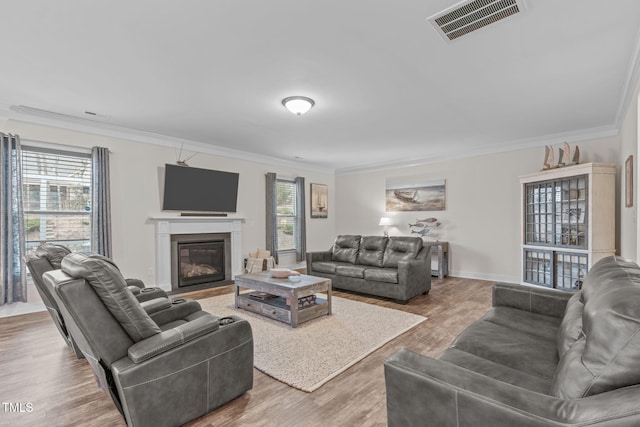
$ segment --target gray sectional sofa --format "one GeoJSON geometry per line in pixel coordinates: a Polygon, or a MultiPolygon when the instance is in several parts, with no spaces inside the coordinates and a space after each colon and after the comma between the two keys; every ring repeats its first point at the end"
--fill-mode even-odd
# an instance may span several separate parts
{"type": "Polygon", "coordinates": [[[469,326],[437,360],[404,349],[389,357],[385,362],[388,426],[636,426],[640,425],[640,266],[618,257],[607,257],[595,264],[584,278],[582,290],[574,294],[548,289],[518,285],[496,284],[493,290],[493,308],[482,318],[469,326]]]}
{"type": "Polygon", "coordinates": [[[409,299],[418,295],[428,293],[431,287],[431,267],[430,246],[424,244],[420,237],[392,237],[349,235],[338,235],[329,251],[307,253],[307,274],[331,279],[333,288],[354,291],[394,299],[401,303],[406,303],[409,299]]]}

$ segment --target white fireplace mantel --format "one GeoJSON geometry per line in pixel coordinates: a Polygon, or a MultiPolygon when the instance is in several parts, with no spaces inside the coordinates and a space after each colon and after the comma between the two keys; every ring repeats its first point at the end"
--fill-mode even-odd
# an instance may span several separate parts
{"type": "Polygon", "coordinates": [[[158,215],[149,217],[149,221],[155,223],[156,249],[156,286],[168,291],[172,291],[171,276],[171,235],[182,234],[225,233],[230,233],[231,260],[232,278],[243,273],[242,258],[242,234],[241,225],[245,218],[233,217],[181,216],[158,215]]]}

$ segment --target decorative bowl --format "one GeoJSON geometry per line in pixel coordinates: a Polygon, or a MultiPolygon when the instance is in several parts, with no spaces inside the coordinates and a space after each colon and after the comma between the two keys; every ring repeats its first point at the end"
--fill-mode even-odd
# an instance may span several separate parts
{"type": "Polygon", "coordinates": [[[290,269],[284,268],[272,268],[274,269],[269,270],[272,277],[275,278],[285,278],[289,277],[292,273],[290,269]]]}

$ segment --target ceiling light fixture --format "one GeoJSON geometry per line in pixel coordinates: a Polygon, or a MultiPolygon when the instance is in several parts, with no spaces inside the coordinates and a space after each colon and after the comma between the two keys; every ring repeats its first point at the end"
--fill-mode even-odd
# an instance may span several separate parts
{"type": "Polygon", "coordinates": [[[315,104],[314,100],[310,98],[302,96],[292,96],[286,98],[282,100],[282,104],[291,112],[299,116],[309,111],[315,104]]]}

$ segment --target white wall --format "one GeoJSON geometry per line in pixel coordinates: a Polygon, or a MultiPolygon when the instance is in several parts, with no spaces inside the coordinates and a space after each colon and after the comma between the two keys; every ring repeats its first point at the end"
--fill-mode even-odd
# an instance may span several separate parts
{"type": "MultiPolygon", "coordinates": [[[[120,139],[9,120],[1,124],[3,132],[17,133],[23,141],[32,140],[81,147],[104,146],[111,150],[111,187],[113,236],[113,258],[126,277],[139,277],[149,284],[154,282],[155,263],[155,248],[154,225],[147,220],[149,216],[161,214],[158,168],[177,160],[177,149],[120,139]]],[[[286,177],[304,176],[306,180],[307,244],[309,250],[324,250],[329,246],[335,233],[334,175],[306,171],[304,167],[296,168],[265,164],[199,153],[189,161],[190,166],[236,172],[240,173],[237,213],[229,215],[246,218],[243,228],[243,254],[247,255],[259,247],[265,248],[265,173],[272,172],[286,177]],[[329,185],[329,204],[328,219],[309,219],[309,183],[320,183],[329,185]]]]}
{"type": "Polygon", "coordinates": [[[640,254],[638,247],[639,241],[637,224],[638,214],[638,161],[639,157],[638,136],[638,126],[640,109],[638,107],[638,89],[636,88],[635,94],[623,122],[620,132],[621,146],[619,160],[620,172],[618,182],[621,190],[618,197],[619,214],[617,221],[617,225],[620,239],[619,254],[624,257],[633,260],[639,261],[638,254],[640,254]],[[625,195],[624,190],[626,185],[624,172],[625,162],[629,155],[634,155],[634,207],[625,207],[625,195]]]}
{"type": "MultiPolygon", "coordinates": [[[[419,177],[427,180],[446,179],[446,211],[393,213],[398,226],[390,229],[390,235],[408,235],[409,229],[408,224],[420,219],[433,216],[442,221],[438,239],[450,242],[450,274],[455,276],[519,282],[521,258],[520,241],[520,189],[518,176],[541,170],[544,156],[544,147],[493,154],[422,165],[355,174],[336,176],[336,234],[381,234],[382,230],[377,226],[380,216],[392,216],[385,212],[385,182],[387,178],[408,177],[419,177]]],[[[618,137],[580,142],[581,163],[592,162],[619,162],[620,142],[618,137]]]]}

